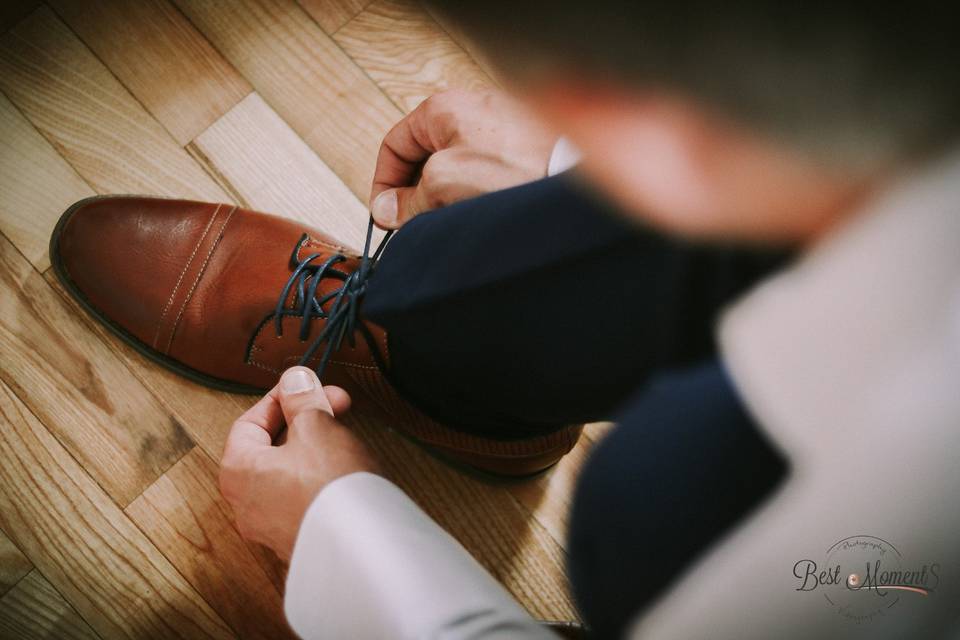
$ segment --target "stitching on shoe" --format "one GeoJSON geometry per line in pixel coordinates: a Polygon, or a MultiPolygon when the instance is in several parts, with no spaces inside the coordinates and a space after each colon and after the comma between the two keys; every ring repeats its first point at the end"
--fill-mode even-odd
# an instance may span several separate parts
{"type": "MultiPolygon", "coordinates": [[[[246,364],[254,366],[278,375],[282,374],[283,370],[272,367],[251,358],[247,360],[246,364]]],[[[376,367],[332,360],[329,363],[345,366],[366,369],[376,369],[376,367]]]]}
{"type": "Polygon", "coordinates": [[[345,252],[347,248],[343,246],[329,243],[314,238],[308,235],[308,240],[300,246],[297,250],[296,258],[298,261],[304,259],[300,256],[304,246],[311,246],[320,249],[328,249],[337,252],[345,252]]]}
{"type": "MultiPolygon", "coordinates": [[[[357,363],[353,363],[331,359],[330,363],[344,366],[348,366],[362,369],[366,369],[374,371],[379,371],[379,368],[373,365],[368,365],[357,363]]],[[[293,364],[287,365],[288,362],[293,363],[299,361],[299,357],[295,355],[285,357],[282,362],[283,362],[285,368],[289,368],[289,366],[293,366],[293,364]]],[[[320,358],[316,356],[311,358],[311,362],[318,360],[320,358]]]]}
{"type": "Polygon", "coordinates": [[[210,229],[222,205],[218,204],[210,218],[200,238],[196,244],[188,260],[184,266],[172,291],[164,309],[159,319],[152,346],[156,348],[159,339],[163,321],[167,314],[173,302],[186,273],[193,261],[199,248],[202,244],[210,229]]]}
{"type": "Polygon", "coordinates": [[[176,330],[183,315],[185,308],[192,297],[203,274],[214,252],[223,236],[226,227],[232,218],[238,207],[234,206],[226,217],[218,232],[217,237],[212,244],[203,263],[200,268],[194,282],[186,296],[171,329],[170,335],[163,353],[167,353],[171,346],[176,330]]]}
{"type": "Polygon", "coordinates": [[[269,366],[255,359],[252,354],[256,351],[261,351],[264,349],[258,346],[257,343],[263,331],[269,324],[268,319],[273,316],[271,315],[264,319],[254,335],[250,343],[250,347],[246,359],[246,363],[277,374],[282,374],[281,370],[269,366]]]}
{"type": "Polygon", "coordinates": [[[259,328],[258,328],[251,341],[247,356],[247,363],[252,364],[271,371],[276,371],[276,370],[261,364],[252,357],[253,351],[262,350],[262,348],[257,346],[257,343],[264,329],[268,325],[268,321],[272,314],[263,320],[259,328]]]}
{"type": "MultiPolygon", "coordinates": [[[[263,351],[263,347],[256,345],[263,331],[271,323],[264,321],[257,330],[251,341],[251,345],[247,354],[246,363],[274,373],[280,374],[283,371],[270,366],[260,361],[255,359],[253,354],[258,351],[263,351]]],[[[375,371],[379,371],[379,367],[372,365],[366,365],[358,363],[352,363],[331,359],[330,363],[345,366],[375,371]]],[[[281,361],[283,362],[294,361],[299,361],[299,356],[288,356],[281,361]]],[[[384,335],[384,342],[386,346],[386,335],[384,335]]]]}
{"type": "Polygon", "coordinates": [[[268,366],[252,359],[248,359],[246,364],[251,365],[278,375],[282,373],[280,370],[268,366]]]}
{"type": "Polygon", "coordinates": [[[382,336],[383,348],[384,362],[389,370],[393,368],[390,365],[390,356],[388,344],[388,337],[386,331],[384,331],[382,336]]]}

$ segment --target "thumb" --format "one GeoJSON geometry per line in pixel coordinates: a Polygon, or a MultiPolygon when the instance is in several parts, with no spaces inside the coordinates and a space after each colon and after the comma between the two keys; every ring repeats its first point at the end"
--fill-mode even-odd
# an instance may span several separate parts
{"type": "Polygon", "coordinates": [[[296,432],[319,422],[324,423],[333,419],[333,409],[314,371],[306,367],[298,366],[286,370],[279,381],[279,401],[286,424],[289,436],[295,436],[296,432]]]}
{"type": "Polygon", "coordinates": [[[389,189],[380,193],[373,202],[371,212],[377,225],[386,229],[396,229],[420,213],[433,208],[430,203],[425,189],[422,183],[414,186],[389,189]]]}

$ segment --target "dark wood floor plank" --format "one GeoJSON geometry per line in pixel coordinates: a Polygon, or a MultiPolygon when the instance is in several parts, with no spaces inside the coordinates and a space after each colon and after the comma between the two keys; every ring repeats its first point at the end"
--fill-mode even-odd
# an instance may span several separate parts
{"type": "Polygon", "coordinates": [[[61,595],[98,634],[106,638],[232,638],[226,626],[157,549],[145,537],[5,384],[0,383],[0,525],[61,595]]]}
{"type": "Polygon", "coordinates": [[[4,0],[0,5],[0,33],[1,33],[14,26],[36,8],[41,4],[40,0],[4,0]]]}
{"type": "Polygon", "coordinates": [[[140,354],[87,314],[65,291],[52,272],[48,271],[44,277],[51,288],[55,290],[92,335],[98,336],[111,351],[124,362],[135,379],[148,389],[183,428],[192,440],[214,459],[219,460],[225,441],[226,435],[233,421],[256,401],[254,396],[231,394],[208,389],[164,369],[140,354]]]}
{"type": "Polygon", "coordinates": [[[218,491],[217,464],[199,449],[194,449],[125,510],[127,514],[240,637],[247,639],[279,640],[294,637],[285,620],[281,595],[259,564],[257,558],[235,529],[231,511],[218,491]]]}
{"type": "Polygon", "coordinates": [[[21,640],[46,640],[53,638],[60,640],[97,640],[98,636],[38,571],[34,570],[0,600],[0,637],[21,640]]]}
{"type": "Polygon", "coordinates": [[[33,565],[9,539],[4,533],[0,530],[0,597],[13,587],[33,569],[33,565]]]}
{"type": "Polygon", "coordinates": [[[181,426],[133,376],[124,364],[88,327],[73,308],[67,304],[6,240],[0,237],[0,351],[0,380],[13,389],[118,504],[126,505],[193,447],[193,441],[181,426]]]}

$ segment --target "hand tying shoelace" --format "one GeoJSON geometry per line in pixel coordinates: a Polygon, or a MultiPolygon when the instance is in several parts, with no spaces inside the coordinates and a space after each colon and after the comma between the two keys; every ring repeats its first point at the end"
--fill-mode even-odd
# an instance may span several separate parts
{"type": "Polygon", "coordinates": [[[326,324],[320,333],[311,343],[297,364],[306,365],[322,345],[326,344],[321,359],[315,370],[321,378],[332,355],[338,351],[345,337],[351,347],[355,346],[354,330],[359,330],[366,340],[379,364],[383,365],[383,359],[369,331],[363,324],[357,322],[360,302],[366,290],[367,283],[393,231],[388,231],[372,255],[370,253],[374,224],[372,216],[369,220],[360,267],[350,274],[335,268],[336,264],[346,261],[347,257],[341,253],[334,254],[319,264],[313,262],[321,257],[322,253],[314,253],[301,260],[296,259],[300,250],[310,237],[306,234],[302,235],[291,253],[290,264],[293,271],[283,289],[275,309],[275,330],[278,337],[282,335],[282,321],[284,317],[292,316],[301,318],[299,338],[302,342],[308,339],[313,318],[326,319],[326,324]],[[343,281],[339,287],[317,298],[317,288],[324,278],[333,278],[343,281]],[[290,308],[284,306],[291,290],[296,285],[296,296],[290,308]],[[333,300],[328,312],[323,306],[333,300]]]}

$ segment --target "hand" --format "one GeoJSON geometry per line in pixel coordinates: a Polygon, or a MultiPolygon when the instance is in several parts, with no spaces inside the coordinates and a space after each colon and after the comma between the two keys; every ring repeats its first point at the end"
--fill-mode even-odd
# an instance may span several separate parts
{"type": "Polygon", "coordinates": [[[378,226],[389,229],[397,228],[420,213],[485,193],[510,187],[544,177],[556,138],[518,104],[501,92],[448,91],[431,96],[405,117],[386,135],[380,148],[370,200],[371,211],[378,226]]]}
{"type": "Polygon", "coordinates": [[[321,489],[336,478],[358,471],[377,471],[377,465],[362,443],[333,416],[349,409],[350,399],[345,391],[337,387],[322,388],[314,372],[304,367],[294,367],[284,373],[278,385],[234,423],[229,434],[221,461],[220,480],[221,492],[233,509],[239,531],[244,538],[266,545],[283,558],[289,560],[300,525],[307,509],[321,489]],[[283,424],[287,424],[286,439],[282,444],[275,444],[283,424]]]}

